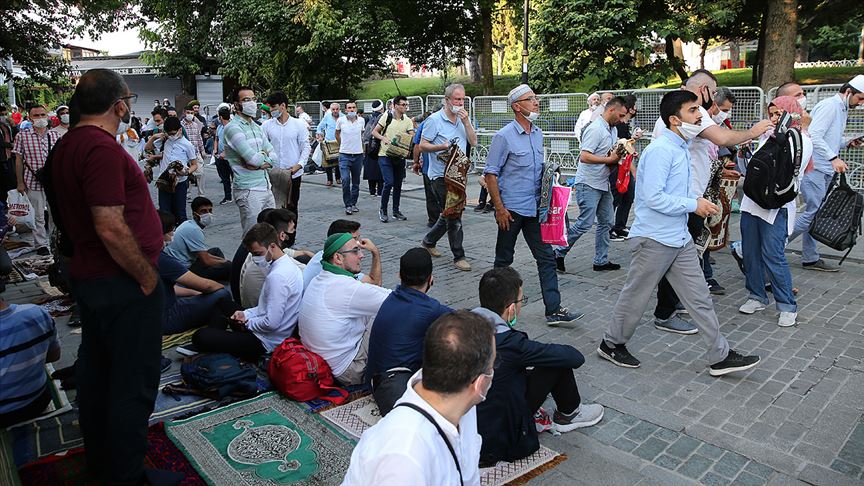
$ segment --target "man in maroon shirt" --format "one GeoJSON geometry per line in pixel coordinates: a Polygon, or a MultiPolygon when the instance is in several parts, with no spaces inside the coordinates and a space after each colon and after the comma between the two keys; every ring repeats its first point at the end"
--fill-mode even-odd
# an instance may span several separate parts
{"type": "Polygon", "coordinates": [[[93,69],[83,75],[69,104],[73,127],[61,140],[50,163],[50,175],[62,226],[72,247],[69,271],[72,288],[80,310],[83,329],[77,367],[78,397],[88,472],[96,481],[114,484],[138,484],[153,480],[154,472],[143,469],[148,420],[154,406],[160,376],[161,320],[164,294],[155,265],[163,245],[160,220],[150,198],[145,178],[137,165],[115,140],[115,135],[126,129],[135,97],[119,75],[109,70],[93,69]]]}

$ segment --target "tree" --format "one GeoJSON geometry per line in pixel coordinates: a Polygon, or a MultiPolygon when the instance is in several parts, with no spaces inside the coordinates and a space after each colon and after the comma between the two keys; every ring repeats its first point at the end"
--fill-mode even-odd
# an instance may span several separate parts
{"type": "Polygon", "coordinates": [[[494,68],[497,74],[501,75],[505,73],[518,72],[520,60],[519,31],[517,25],[519,11],[509,6],[511,0],[498,0],[493,11],[492,36],[493,49],[496,55],[493,60],[494,68]]]}
{"type": "Polygon", "coordinates": [[[765,32],[764,55],[758,84],[766,91],[772,87],[777,86],[794,79],[795,41],[797,34],[797,0],[767,0],[766,14],[763,20],[765,32]]]}

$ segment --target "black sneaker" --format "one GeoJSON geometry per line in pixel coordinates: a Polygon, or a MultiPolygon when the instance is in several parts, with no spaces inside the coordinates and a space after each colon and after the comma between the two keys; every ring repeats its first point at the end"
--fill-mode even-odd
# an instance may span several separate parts
{"type": "Polygon", "coordinates": [[[709,372],[711,376],[720,376],[734,372],[747,370],[756,366],[761,360],[759,356],[744,356],[734,350],[730,349],[726,358],[721,362],[710,365],[709,372]]]}
{"type": "Polygon", "coordinates": [[[227,198],[223,198],[219,203],[220,205],[224,205],[232,202],[232,199],[227,198]]]}
{"type": "Polygon", "coordinates": [[[475,206],[474,211],[478,213],[483,212],[486,206],[486,203],[482,203],[482,202],[475,206]]]}
{"type": "Polygon", "coordinates": [[[592,269],[595,271],[612,271],[621,269],[621,265],[610,262],[608,262],[602,265],[598,265],[594,264],[592,269]]]}
{"type": "Polygon", "coordinates": [[[559,273],[566,273],[566,270],[564,262],[564,257],[557,257],[555,258],[556,262],[556,268],[559,273]]]}
{"type": "Polygon", "coordinates": [[[708,284],[709,292],[713,295],[725,295],[725,288],[719,284],[716,280],[712,278],[713,279],[707,279],[706,282],[708,284]]]}
{"type": "Polygon", "coordinates": [[[602,340],[597,350],[598,356],[611,362],[618,366],[628,368],[635,368],[640,367],[641,363],[627,350],[625,345],[621,344],[610,347],[605,340],[602,340]]]}
{"type": "Polygon", "coordinates": [[[484,214],[491,212],[494,212],[495,210],[494,206],[490,203],[487,203],[483,211],[484,214]]]}
{"type": "Polygon", "coordinates": [[[200,353],[195,345],[191,343],[179,346],[175,350],[180,354],[186,356],[194,356],[200,353]]]}
{"type": "Polygon", "coordinates": [[[379,220],[384,223],[387,223],[389,220],[386,210],[383,210],[379,209],[379,220]]]}
{"type": "Polygon", "coordinates": [[[615,242],[620,242],[625,240],[626,239],[625,235],[618,231],[613,229],[614,230],[610,230],[610,241],[615,242]]]}
{"type": "Polygon", "coordinates": [[[345,209],[345,214],[348,215],[353,215],[353,212],[351,207],[350,206],[346,206],[345,209]]]}
{"type": "Polygon", "coordinates": [[[560,307],[558,311],[550,315],[546,316],[547,325],[554,326],[571,324],[585,316],[584,312],[578,310],[570,311],[564,307],[560,307]]]}
{"type": "Polygon", "coordinates": [[[36,254],[40,256],[49,256],[50,254],[50,250],[46,247],[41,247],[37,249],[36,254]]]}
{"type": "Polygon", "coordinates": [[[394,210],[393,213],[393,217],[398,220],[400,221],[404,221],[407,220],[407,216],[406,218],[400,211],[396,210],[394,210]]]}
{"type": "Polygon", "coordinates": [[[172,364],[171,360],[165,356],[161,356],[160,367],[160,374],[164,373],[170,369],[172,364]]]}

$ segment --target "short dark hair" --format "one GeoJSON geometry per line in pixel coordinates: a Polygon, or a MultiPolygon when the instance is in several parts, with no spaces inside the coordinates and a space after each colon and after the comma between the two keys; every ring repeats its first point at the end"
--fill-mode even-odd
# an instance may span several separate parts
{"type": "Polygon", "coordinates": [[[291,223],[297,224],[297,215],[293,212],[286,209],[279,208],[272,210],[265,215],[264,221],[274,227],[277,231],[285,231],[291,223]]]}
{"type": "Polygon", "coordinates": [[[278,239],[276,229],[271,225],[267,223],[255,223],[246,233],[243,238],[242,243],[246,249],[251,251],[251,244],[254,242],[266,248],[272,244],[276,244],[278,239]]]}
{"type": "Polygon", "coordinates": [[[225,120],[229,120],[230,118],[230,108],[226,107],[223,107],[218,110],[218,116],[223,119],[225,120]]]}
{"type": "Polygon", "coordinates": [[[159,108],[153,108],[155,109],[151,112],[151,116],[160,115],[163,119],[163,120],[168,117],[168,115],[167,110],[161,107],[157,107],[159,108]]]}
{"type": "Polygon", "coordinates": [[[627,104],[627,100],[622,96],[615,96],[608,101],[606,105],[605,109],[608,110],[619,107],[623,107],[630,108],[627,104]]]}
{"type": "Polygon", "coordinates": [[[785,91],[787,91],[787,87],[788,88],[793,85],[798,85],[798,83],[794,81],[790,81],[782,84],[777,88],[775,97],[776,96],[780,96],[785,95],[785,91]]]}
{"type": "Polygon", "coordinates": [[[842,85],[839,91],[840,94],[845,93],[846,89],[851,90],[852,94],[858,94],[862,92],[851,85],[851,84],[847,82],[842,85]]]}
{"type": "Polygon", "coordinates": [[[179,118],[174,116],[170,116],[165,118],[163,127],[165,132],[176,130],[181,130],[181,124],[179,118]]]}
{"type": "Polygon", "coordinates": [[[240,101],[239,94],[240,92],[245,90],[254,91],[251,87],[247,86],[239,85],[232,90],[231,95],[231,100],[234,102],[238,102],[240,101]]]}
{"type": "Polygon", "coordinates": [[[441,316],[428,328],[424,339],[423,362],[423,387],[431,391],[444,394],[451,394],[460,392],[468,386],[481,374],[486,372],[491,363],[495,347],[493,339],[494,331],[488,320],[478,314],[465,310],[457,310],[441,316]]]}
{"type": "Polygon", "coordinates": [[[7,112],[8,110],[8,109],[5,105],[1,104],[0,105],[0,112],[7,112]]]}
{"type": "Polygon", "coordinates": [[[174,230],[176,226],[176,220],[175,216],[171,213],[163,210],[158,210],[163,235],[168,233],[174,230]]]}
{"type": "Polygon", "coordinates": [[[419,247],[410,249],[400,258],[400,265],[399,274],[402,285],[407,286],[414,287],[422,285],[427,282],[432,274],[433,268],[433,263],[428,250],[419,247]]]}
{"type": "Polygon", "coordinates": [[[393,98],[393,104],[395,105],[401,102],[402,101],[408,101],[407,97],[403,95],[397,95],[397,96],[393,98]]]}
{"type": "Polygon", "coordinates": [[[519,297],[519,290],[522,286],[523,282],[518,272],[511,267],[500,267],[487,271],[481,278],[479,285],[479,296],[481,306],[485,308],[500,314],[510,305],[516,302],[519,297]]]}
{"type": "Polygon", "coordinates": [[[33,110],[39,108],[45,109],[45,106],[41,104],[37,103],[32,103],[27,105],[26,110],[28,114],[33,110]]]}
{"type": "Polygon", "coordinates": [[[191,202],[191,208],[193,212],[197,211],[200,208],[204,206],[213,206],[212,201],[207,198],[202,196],[199,196],[194,198],[191,202]]]}
{"type": "Polygon", "coordinates": [[[109,109],[121,98],[128,94],[129,89],[122,76],[111,70],[105,69],[90,69],[79,80],[73,95],[74,101],[70,99],[70,113],[78,112],[71,117],[75,118],[80,115],[95,115],[104,113],[109,109]]]}
{"type": "Polygon", "coordinates": [[[262,210],[261,210],[258,215],[257,214],[256,221],[257,223],[261,223],[266,222],[266,219],[270,212],[274,211],[274,208],[266,208],[262,210]]]}
{"type": "Polygon", "coordinates": [[[343,233],[353,233],[360,229],[361,225],[359,222],[351,220],[340,219],[333,221],[328,229],[327,234],[328,237],[334,234],[343,233]]]}
{"type": "Polygon", "coordinates": [[[267,105],[273,106],[277,104],[284,104],[286,105],[290,102],[284,92],[280,91],[275,91],[268,96],[265,101],[267,105]]]}
{"type": "Polygon", "coordinates": [[[697,101],[698,99],[697,95],[687,90],[676,90],[666,93],[661,100],[660,109],[661,118],[668,129],[670,126],[669,118],[674,115],[680,117],[680,112],[681,108],[685,103],[697,101]]]}
{"type": "Polygon", "coordinates": [[[632,110],[636,107],[637,99],[638,98],[634,95],[631,94],[620,97],[624,100],[624,105],[628,110],[632,110]]]}
{"type": "Polygon", "coordinates": [[[700,69],[702,68],[695,70],[692,72],[688,78],[695,76],[693,75],[702,74],[709,76],[716,84],[717,80],[717,79],[715,75],[710,71],[706,69],[700,69]]]}

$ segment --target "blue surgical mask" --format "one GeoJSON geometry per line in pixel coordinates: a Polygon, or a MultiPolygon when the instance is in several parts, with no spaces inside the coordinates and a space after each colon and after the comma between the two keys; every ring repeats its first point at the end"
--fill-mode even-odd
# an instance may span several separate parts
{"type": "Polygon", "coordinates": [[[357,113],[355,112],[346,112],[347,117],[350,119],[354,119],[357,117],[357,113]]]}

